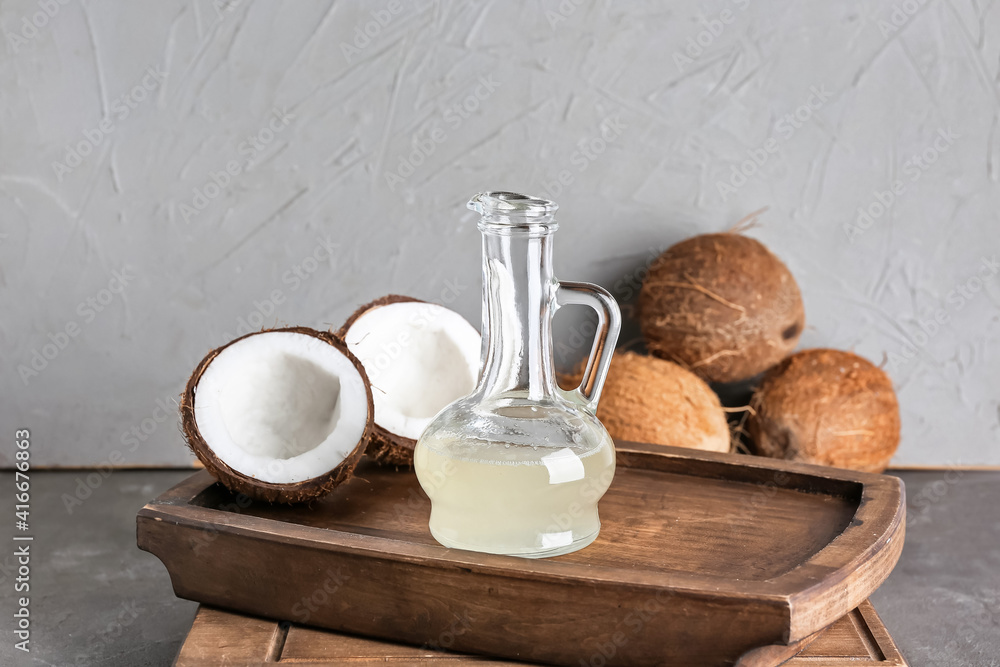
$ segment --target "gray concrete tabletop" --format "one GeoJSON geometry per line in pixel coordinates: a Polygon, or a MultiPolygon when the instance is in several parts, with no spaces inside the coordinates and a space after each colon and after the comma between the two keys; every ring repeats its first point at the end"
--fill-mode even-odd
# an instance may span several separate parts
{"type": "MultiPolygon", "coordinates": [[[[114,472],[72,471],[33,472],[29,531],[20,533],[15,526],[14,474],[2,472],[3,486],[11,491],[1,496],[4,515],[10,517],[8,535],[31,535],[29,653],[16,649],[15,618],[20,575],[15,550],[26,543],[12,541],[0,556],[0,596],[7,624],[0,647],[0,665],[102,665],[131,667],[171,665],[190,627],[198,604],[174,596],[163,564],[135,546],[135,514],[147,502],[192,473],[188,471],[119,470],[114,472]]],[[[1000,472],[941,470],[896,472],[907,485],[907,536],[901,559],[888,580],[870,599],[911,666],[1000,666],[1000,472]]]]}

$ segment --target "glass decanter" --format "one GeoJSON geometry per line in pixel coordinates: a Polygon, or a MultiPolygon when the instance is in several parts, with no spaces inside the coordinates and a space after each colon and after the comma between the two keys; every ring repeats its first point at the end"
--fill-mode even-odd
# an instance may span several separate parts
{"type": "Polygon", "coordinates": [[[453,548],[526,557],[550,557],[575,551],[593,542],[600,529],[597,504],[611,483],[615,469],[614,444],[595,412],[620,329],[620,310],[610,293],[594,284],[556,281],[551,270],[551,236],[557,230],[555,202],[507,192],[489,192],[477,194],[467,205],[481,215],[479,226],[483,236],[483,342],[480,378],[475,392],[443,408],[422,434],[415,448],[415,471],[432,504],[429,527],[437,542],[453,548]],[[557,386],[553,359],[552,318],[558,307],[570,304],[588,305],[598,312],[597,334],[579,387],[567,391],[557,386]]]}

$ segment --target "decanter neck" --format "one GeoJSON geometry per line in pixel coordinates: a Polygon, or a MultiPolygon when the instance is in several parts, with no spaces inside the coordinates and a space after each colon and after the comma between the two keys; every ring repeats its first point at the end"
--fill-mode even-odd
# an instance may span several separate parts
{"type": "Polygon", "coordinates": [[[551,261],[551,238],[547,230],[517,231],[504,230],[496,231],[481,226],[483,234],[483,344],[481,365],[482,373],[477,391],[483,398],[503,395],[536,401],[553,396],[556,387],[552,348],[551,324],[557,284],[553,277],[551,261]]]}

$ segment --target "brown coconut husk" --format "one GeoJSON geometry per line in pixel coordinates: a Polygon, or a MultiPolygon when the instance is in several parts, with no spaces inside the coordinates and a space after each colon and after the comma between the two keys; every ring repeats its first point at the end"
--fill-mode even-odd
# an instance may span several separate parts
{"type": "Polygon", "coordinates": [[[672,246],[654,261],[640,291],[638,306],[640,327],[650,353],[684,366],[710,382],[731,382],[749,378],[774,365],[795,348],[805,324],[805,315],[799,287],[787,267],[760,242],[735,232],[695,236],[672,246]]]}
{"type": "Polygon", "coordinates": [[[374,405],[371,390],[364,368],[343,342],[334,334],[305,327],[287,327],[260,331],[245,335],[209,352],[198,365],[189,379],[182,397],[180,408],[182,427],[188,446],[214,478],[231,491],[243,494],[253,499],[279,503],[302,503],[324,496],[349,479],[368,446],[373,428],[374,405]],[[302,334],[317,338],[333,346],[348,358],[361,374],[367,393],[367,425],[362,437],[348,456],[334,469],[314,478],[291,484],[276,484],[249,477],[231,468],[215,454],[198,429],[195,414],[197,386],[206,370],[215,358],[228,347],[250,336],[263,335],[273,332],[284,332],[302,334]]]}
{"type": "Polygon", "coordinates": [[[900,438],[899,406],[890,378],[867,360],[849,352],[827,349],[811,349],[792,355],[767,373],[752,398],[753,411],[747,422],[754,453],[766,456],[872,472],[884,471],[898,446],[900,438]]]}
{"type": "MultiPolygon", "coordinates": [[[[392,433],[379,425],[375,422],[365,455],[381,465],[402,466],[411,467],[413,463],[413,457],[416,440],[392,433]]],[[[361,316],[374,309],[392,304],[413,302],[420,303],[428,302],[404,295],[390,294],[374,300],[360,307],[350,316],[335,334],[345,341],[347,333],[351,327],[361,316]]]]}
{"type": "MultiPolygon", "coordinates": [[[[631,352],[619,352],[614,355],[596,414],[614,439],[722,452],[730,452],[730,433],[725,413],[717,396],[704,381],[691,372],[672,362],[631,352]]],[[[578,368],[577,373],[560,383],[564,386],[578,386],[583,370],[578,368]]]]}

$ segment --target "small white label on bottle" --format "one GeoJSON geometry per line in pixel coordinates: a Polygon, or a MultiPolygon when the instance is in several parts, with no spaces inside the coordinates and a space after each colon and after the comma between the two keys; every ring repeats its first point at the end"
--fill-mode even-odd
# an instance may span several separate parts
{"type": "Polygon", "coordinates": [[[546,549],[563,547],[569,545],[573,540],[573,535],[572,531],[562,531],[564,532],[552,533],[545,533],[541,535],[542,545],[546,549]]]}
{"type": "Polygon", "coordinates": [[[579,456],[572,450],[568,448],[564,448],[542,457],[541,461],[549,471],[549,484],[558,484],[582,480],[586,474],[583,463],[579,456]]]}

